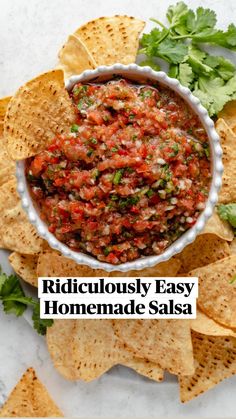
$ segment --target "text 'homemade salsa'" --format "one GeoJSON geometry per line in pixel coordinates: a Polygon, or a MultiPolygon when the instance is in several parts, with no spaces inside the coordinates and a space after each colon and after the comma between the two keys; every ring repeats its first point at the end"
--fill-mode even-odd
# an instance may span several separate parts
{"type": "Polygon", "coordinates": [[[71,128],[71,134],[54,138],[46,150],[28,160],[26,172],[32,195],[39,207],[42,219],[49,225],[49,230],[62,242],[71,248],[94,256],[101,261],[117,264],[133,260],[140,257],[162,253],[167,247],[195,223],[200,213],[204,208],[209,189],[211,174],[209,145],[207,135],[199,119],[182,99],[174,92],[158,84],[155,88],[151,86],[134,85],[123,78],[102,84],[76,84],[70,94],[77,111],[77,121],[71,128]]]}

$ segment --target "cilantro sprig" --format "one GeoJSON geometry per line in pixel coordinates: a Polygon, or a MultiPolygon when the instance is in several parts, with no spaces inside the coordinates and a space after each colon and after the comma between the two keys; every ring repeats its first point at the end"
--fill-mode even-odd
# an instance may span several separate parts
{"type": "Polygon", "coordinates": [[[236,25],[230,24],[227,30],[223,31],[216,28],[217,19],[214,11],[200,7],[195,12],[189,8],[184,2],[180,2],[169,7],[166,15],[169,25],[165,25],[157,19],[150,19],[159,26],[156,27],[148,34],[143,35],[140,42],[141,46],[140,53],[145,54],[147,58],[140,65],[148,65],[154,69],[158,68],[159,64],[155,59],[160,59],[169,63],[169,76],[176,78],[185,86],[189,87],[207,109],[211,117],[215,116],[223,107],[229,101],[236,98],[236,67],[231,61],[221,56],[212,55],[201,49],[201,44],[208,44],[215,45],[236,51],[236,25]]]}
{"type": "Polygon", "coordinates": [[[217,210],[219,215],[222,220],[228,221],[235,230],[235,235],[236,233],[236,203],[230,203],[228,204],[222,204],[218,205],[217,210]]]}
{"type": "Polygon", "coordinates": [[[18,317],[23,315],[28,306],[33,308],[32,318],[34,327],[37,332],[42,335],[46,335],[46,328],[52,326],[54,320],[48,319],[40,319],[40,309],[39,300],[26,296],[23,290],[18,277],[15,275],[6,275],[4,272],[3,274],[0,266],[0,300],[2,303],[3,309],[6,314],[13,314],[18,317]]]}

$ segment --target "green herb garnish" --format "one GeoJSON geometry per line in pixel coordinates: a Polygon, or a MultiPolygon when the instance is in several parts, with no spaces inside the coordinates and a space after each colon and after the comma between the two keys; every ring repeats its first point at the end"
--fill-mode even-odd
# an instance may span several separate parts
{"type": "Polygon", "coordinates": [[[73,93],[76,97],[77,96],[82,92],[86,92],[88,88],[88,86],[84,85],[82,86],[76,87],[73,89],[73,93]]]}
{"type": "Polygon", "coordinates": [[[171,147],[173,151],[174,152],[170,153],[170,157],[174,157],[178,154],[179,150],[179,145],[176,143],[172,146],[171,147]]]}
{"type": "Polygon", "coordinates": [[[233,228],[236,228],[236,203],[231,203],[226,205],[222,204],[218,205],[218,206],[217,210],[220,217],[220,218],[229,222],[233,228]]]}
{"type": "Polygon", "coordinates": [[[132,196],[125,198],[124,199],[120,199],[118,204],[121,210],[122,209],[123,209],[129,206],[131,206],[135,205],[139,202],[140,198],[137,196],[130,197],[132,196]]]}
{"type": "Polygon", "coordinates": [[[108,256],[111,251],[110,247],[105,247],[103,251],[104,255],[107,256],[108,256]]]}
{"type": "Polygon", "coordinates": [[[91,150],[88,150],[87,155],[89,157],[91,157],[93,153],[93,149],[89,149],[91,150]]]}
{"type": "Polygon", "coordinates": [[[117,195],[111,195],[111,200],[114,201],[118,200],[119,199],[117,195]]]}
{"type": "Polygon", "coordinates": [[[143,101],[145,98],[150,98],[152,94],[152,90],[142,90],[140,94],[140,95],[143,101]]]}
{"type": "Polygon", "coordinates": [[[218,45],[236,52],[236,27],[233,23],[229,25],[227,30],[223,31],[216,28],[216,13],[212,10],[198,7],[195,13],[183,1],[169,7],[166,15],[169,25],[165,26],[161,21],[150,19],[160,27],[154,29],[148,34],[144,34],[141,39],[141,46],[140,53],[146,54],[147,59],[140,64],[147,65],[155,69],[156,64],[155,59],[161,59],[169,63],[169,76],[176,78],[185,86],[189,87],[207,109],[211,117],[216,115],[228,101],[236,98],[236,68],[233,62],[221,56],[212,55],[201,49],[200,45],[207,44],[218,45]]]}
{"type": "Polygon", "coordinates": [[[149,189],[146,193],[146,195],[149,197],[147,198],[151,198],[153,196],[154,192],[152,189],[149,189]]]}
{"type": "Polygon", "coordinates": [[[26,296],[21,286],[19,279],[16,275],[9,275],[9,276],[2,272],[0,267],[0,300],[2,303],[5,314],[13,314],[19,317],[24,313],[28,306],[32,307],[33,309],[32,319],[35,330],[40,334],[45,335],[47,327],[52,326],[54,320],[48,319],[40,319],[40,308],[39,301],[30,297],[26,296]]]}
{"type": "Polygon", "coordinates": [[[78,132],[79,126],[77,124],[73,124],[71,127],[71,132],[74,133],[78,132]]]}
{"type": "Polygon", "coordinates": [[[118,151],[118,147],[112,147],[111,150],[113,152],[117,152],[118,151]]]}
{"type": "Polygon", "coordinates": [[[121,181],[123,175],[124,169],[120,169],[116,171],[113,179],[113,184],[118,185],[121,181]]]}

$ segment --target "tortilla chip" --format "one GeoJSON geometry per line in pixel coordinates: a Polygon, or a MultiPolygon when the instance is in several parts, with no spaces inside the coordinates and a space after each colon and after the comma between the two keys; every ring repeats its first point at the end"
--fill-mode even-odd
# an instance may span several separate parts
{"type": "Polygon", "coordinates": [[[37,269],[38,255],[28,255],[22,254],[15,252],[13,252],[9,257],[9,261],[12,267],[17,274],[26,282],[35,287],[39,286],[38,285],[37,269]]]}
{"type": "Polygon", "coordinates": [[[189,276],[198,277],[199,279],[199,291],[198,304],[200,309],[211,318],[223,325],[232,328],[236,328],[236,281],[232,282],[236,275],[236,254],[228,257],[211,264],[194,270],[189,273],[189,276]]]}
{"type": "Polygon", "coordinates": [[[236,256],[236,237],[230,244],[230,250],[231,254],[235,254],[236,256]]]}
{"type": "Polygon", "coordinates": [[[84,43],[98,65],[109,65],[117,63],[129,64],[135,62],[137,52],[139,44],[139,36],[145,25],[145,22],[136,18],[127,16],[114,16],[112,17],[102,17],[89,22],[79,28],[74,34],[76,36],[84,43]]]}
{"type": "Polygon", "coordinates": [[[48,252],[47,251],[43,254],[40,254],[39,256],[37,268],[37,276],[40,277],[96,277],[103,276],[108,277],[109,273],[103,270],[99,269],[93,269],[85,265],[79,265],[74,261],[61,255],[54,251],[48,252]]]}
{"type": "Polygon", "coordinates": [[[21,206],[21,201],[16,189],[16,178],[11,178],[10,180],[0,187],[0,247],[26,254],[35,254],[40,251],[43,241],[38,235],[34,226],[29,222],[25,213],[21,206]]]}
{"type": "Polygon", "coordinates": [[[115,271],[110,273],[109,276],[114,277],[172,277],[176,276],[176,275],[179,270],[181,266],[181,262],[180,261],[177,257],[174,257],[169,260],[165,262],[160,263],[152,267],[147,268],[140,270],[134,270],[126,272],[115,271]]]}
{"type": "Polygon", "coordinates": [[[236,173],[236,146],[235,148],[236,140],[236,136],[234,132],[230,128],[223,119],[219,119],[216,124],[216,128],[219,135],[221,139],[221,144],[223,151],[223,160],[224,170],[222,180],[222,187],[219,196],[219,203],[225,203],[236,202],[236,189],[235,185],[236,173]]]}
{"type": "Polygon", "coordinates": [[[11,393],[8,399],[5,403],[0,411],[0,417],[63,417],[62,413],[51,398],[47,390],[43,384],[39,381],[33,368],[28,368],[16,386],[11,393]]]}
{"type": "Polygon", "coordinates": [[[225,120],[225,121],[229,126],[235,133],[236,135],[236,100],[235,100],[227,103],[224,107],[222,111],[218,114],[219,118],[221,118],[225,120]]]}
{"type": "Polygon", "coordinates": [[[66,79],[73,75],[77,75],[88,69],[93,69],[97,67],[97,65],[95,61],[86,47],[77,36],[72,35],[69,36],[67,41],[60,51],[59,54],[59,62],[60,67],[64,72],[66,79]]]}
{"type": "Polygon", "coordinates": [[[0,101],[0,124],[3,124],[4,120],[4,119],[8,105],[8,104],[11,99],[11,97],[9,96],[7,97],[1,98],[0,101]]]}
{"type": "Polygon", "coordinates": [[[177,255],[181,261],[181,268],[179,273],[183,273],[188,272],[196,268],[207,265],[216,261],[224,258],[230,255],[230,250],[229,246],[227,242],[212,234],[205,234],[197,237],[195,241],[189,245],[184,248],[182,252],[177,255]]]}
{"type": "Polygon", "coordinates": [[[213,234],[219,237],[224,240],[228,241],[232,241],[234,237],[234,233],[232,228],[228,222],[221,219],[215,210],[213,214],[207,222],[204,229],[200,234],[200,235],[205,234],[213,234]]]}
{"type": "Polygon", "coordinates": [[[111,320],[95,320],[92,319],[88,320],[55,320],[53,326],[47,329],[47,345],[54,364],[58,371],[66,378],[72,380],[76,380],[81,379],[85,381],[90,381],[99,377],[115,365],[120,364],[124,365],[133,369],[139,373],[159,382],[163,379],[163,370],[157,365],[147,361],[135,358],[119,341],[116,337],[113,330],[111,320]]]}
{"type": "Polygon", "coordinates": [[[235,332],[231,329],[222,326],[206,315],[201,311],[199,309],[197,312],[197,318],[192,320],[191,318],[190,322],[191,330],[204,335],[213,336],[231,336],[236,338],[236,332],[235,332]]]}
{"type": "Polygon", "coordinates": [[[236,374],[236,339],[232,337],[219,337],[202,335],[194,332],[192,333],[194,356],[196,368],[195,373],[191,376],[179,377],[180,393],[181,402],[185,402],[189,401],[200,394],[212,388],[221,381],[235,374],[236,374]]]}
{"type": "Polygon", "coordinates": [[[62,70],[54,70],[38,76],[21,87],[11,100],[8,107],[4,124],[4,135],[8,152],[10,156],[13,160],[21,160],[35,155],[44,149],[51,140],[58,134],[68,132],[75,119],[75,113],[73,105],[64,86],[64,75],[62,70]]]}
{"type": "Polygon", "coordinates": [[[184,375],[193,374],[194,369],[190,325],[189,320],[164,320],[114,320],[113,325],[116,335],[120,340],[135,356],[148,359],[149,360],[160,365],[160,367],[174,374],[180,374],[184,375]]]}
{"type": "Polygon", "coordinates": [[[15,164],[13,160],[11,160],[10,156],[9,156],[5,147],[3,136],[3,123],[8,104],[11,98],[12,97],[5,97],[7,98],[0,99],[0,186],[10,179],[8,178],[15,173],[15,164]]]}

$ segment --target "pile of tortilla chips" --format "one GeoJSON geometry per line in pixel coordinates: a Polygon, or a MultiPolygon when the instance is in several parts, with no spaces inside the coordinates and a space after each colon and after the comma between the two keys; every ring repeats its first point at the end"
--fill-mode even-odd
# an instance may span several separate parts
{"type": "MultiPolygon", "coordinates": [[[[229,224],[221,220],[215,212],[198,238],[175,257],[152,268],[126,273],[127,276],[199,276],[198,316],[196,320],[57,320],[47,333],[47,345],[55,366],[66,379],[89,381],[98,378],[116,364],[122,364],[155,381],[162,381],[165,369],[178,377],[181,401],[185,402],[211,388],[223,379],[236,373],[236,280],[236,256],[234,234],[229,224]]],[[[54,251],[40,238],[22,210],[16,187],[14,160],[21,160],[37,154],[55,134],[68,131],[74,119],[74,111],[64,84],[64,78],[102,64],[107,65],[119,62],[127,64],[135,61],[140,33],[144,27],[144,22],[127,16],[95,19],[81,27],[71,35],[59,53],[59,64],[57,69],[37,77],[20,88],[13,98],[5,98],[0,101],[0,139],[1,143],[0,174],[0,246],[12,250],[9,260],[16,273],[25,281],[36,287],[38,276],[120,276],[119,271],[111,274],[101,270],[93,270],[86,266],[81,266],[54,251]]],[[[236,202],[236,108],[234,103],[227,105],[216,125],[221,138],[224,165],[223,186],[218,200],[222,203],[236,202]]]]}

